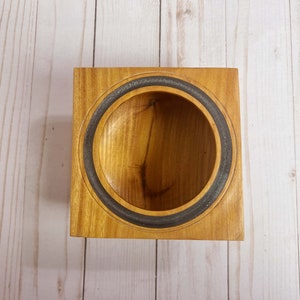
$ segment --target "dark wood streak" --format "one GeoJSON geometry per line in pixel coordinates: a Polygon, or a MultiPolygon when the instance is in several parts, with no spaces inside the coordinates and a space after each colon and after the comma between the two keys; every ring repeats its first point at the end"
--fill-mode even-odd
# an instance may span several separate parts
{"type": "MultiPolygon", "coordinates": [[[[169,190],[172,186],[172,185],[169,186],[158,191],[152,191],[150,187],[148,186],[147,181],[147,159],[148,157],[151,140],[153,128],[153,125],[155,121],[156,115],[156,107],[157,99],[150,99],[149,103],[146,107],[146,108],[139,112],[140,113],[148,109],[152,109],[153,111],[148,138],[147,144],[146,147],[145,155],[143,163],[139,166],[141,181],[142,188],[143,194],[143,198],[145,199],[149,197],[154,199],[160,196],[161,196],[169,190]]],[[[151,207],[148,208],[151,209],[151,207]]]]}
{"type": "Polygon", "coordinates": [[[152,116],[149,133],[147,142],[146,149],[145,153],[144,160],[140,167],[140,173],[141,179],[142,189],[144,196],[144,200],[147,196],[147,195],[150,191],[147,185],[146,175],[147,161],[148,156],[149,152],[150,143],[152,134],[153,126],[155,118],[156,113],[155,104],[155,100],[151,100],[146,108],[147,109],[151,109],[151,107],[153,111],[152,116]]]}

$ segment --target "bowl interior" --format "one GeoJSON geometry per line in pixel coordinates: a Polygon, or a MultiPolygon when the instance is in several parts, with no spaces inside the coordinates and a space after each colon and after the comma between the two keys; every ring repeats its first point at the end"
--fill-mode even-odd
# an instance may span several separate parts
{"type": "Polygon", "coordinates": [[[188,100],[173,93],[152,91],[143,93],[133,96],[113,110],[102,129],[99,138],[98,149],[95,149],[101,168],[107,182],[114,191],[127,202],[137,207],[148,210],[159,211],[174,209],[190,201],[202,191],[208,182],[213,172],[216,160],[216,142],[213,129],[203,112],[198,107],[188,100]]]}

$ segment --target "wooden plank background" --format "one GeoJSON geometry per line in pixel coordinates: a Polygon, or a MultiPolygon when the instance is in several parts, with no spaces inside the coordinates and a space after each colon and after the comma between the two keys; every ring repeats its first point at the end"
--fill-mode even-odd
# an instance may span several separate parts
{"type": "Polygon", "coordinates": [[[0,5],[0,299],[272,299],[299,299],[299,209],[300,181],[297,177],[300,162],[300,0],[223,0],[141,0],[137,1],[105,0],[25,0],[1,0],[0,5]],[[216,66],[239,67],[241,106],[243,156],[243,174],[245,217],[245,242],[123,240],[69,238],[69,198],[71,151],[72,85],[72,69],[77,66],[216,66]]]}

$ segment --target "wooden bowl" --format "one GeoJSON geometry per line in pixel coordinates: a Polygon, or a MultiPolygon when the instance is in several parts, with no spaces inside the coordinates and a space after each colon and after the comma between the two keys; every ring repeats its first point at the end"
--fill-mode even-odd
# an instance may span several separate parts
{"type": "MultiPolygon", "coordinates": [[[[152,237],[153,230],[165,237],[174,237],[165,233],[178,228],[182,235],[182,229],[200,220],[217,205],[232,179],[236,165],[236,142],[232,125],[220,102],[198,86],[173,74],[149,72],[150,74],[134,75],[114,85],[112,80],[109,88],[85,111],[76,147],[79,145],[79,156],[72,159],[78,159],[85,188],[89,193],[89,198],[94,199],[98,205],[97,210],[101,209],[101,216],[104,220],[104,227],[84,236],[152,237]],[[114,232],[116,228],[122,232],[112,234],[109,227],[113,224],[114,232]],[[141,229],[145,230],[144,234],[139,235],[141,229]],[[132,229],[128,236],[128,225],[132,229]],[[133,229],[136,228],[136,234],[132,234],[133,229]],[[98,231],[106,233],[98,235],[98,231]]],[[[87,201],[85,194],[83,201],[87,201]]]]}
{"type": "Polygon", "coordinates": [[[94,138],[94,161],[98,161],[97,173],[99,178],[105,181],[105,187],[108,183],[113,190],[112,196],[118,195],[132,206],[152,211],[161,211],[175,209],[191,201],[205,189],[217,166],[217,145],[218,133],[212,128],[211,121],[201,109],[187,99],[170,92],[156,91],[139,91],[115,108],[107,117],[105,124],[99,126],[94,138]]]}

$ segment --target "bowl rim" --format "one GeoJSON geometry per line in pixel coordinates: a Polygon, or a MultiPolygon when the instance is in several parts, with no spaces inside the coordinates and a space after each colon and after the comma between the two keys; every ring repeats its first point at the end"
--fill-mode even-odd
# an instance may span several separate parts
{"type": "Polygon", "coordinates": [[[178,226],[188,222],[199,216],[210,207],[218,198],[225,186],[229,178],[233,160],[232,140],[229,127],[222,112],[214,101],[202,90],[193,84],[184,80],[174,77],[163,75],[146,76],[131,80],[121,85],[105,96],[102,102],[97,106],[90,119],[85,132],[83,144],[83,162],[85,171],[90,184],[100,201],[112,212],[122,219],[135,225],[152,228],[164,228],[178,226]],[[192,205],[178,212],[165,215],[149,215],[134,211],[124,206],[111,196],[106,190],[102,184],[97,174],[94,163],[93,154],[93,143],[96,130],[101,119],[109,108],[121,97],[137,89],[153,86],[170,87],[185,92],[203,105],[215,123],[220,140],[221,157],[217,173],[211,185],[203,195],[192,205]]]}

